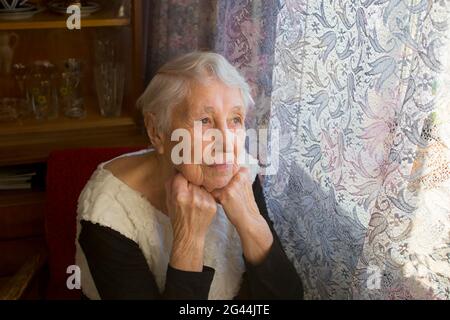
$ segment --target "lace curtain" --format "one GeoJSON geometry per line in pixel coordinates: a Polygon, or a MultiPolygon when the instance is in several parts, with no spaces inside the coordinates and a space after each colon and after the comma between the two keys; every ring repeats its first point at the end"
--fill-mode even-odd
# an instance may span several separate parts
{"type": "Polygon", "coordinates": [[[244,75],[251,86],[256,108],[251,109],[247,118],[247,127],[267,126],[270,107],[270,98],[272,86],[272,78],[276,21],[279,5],[277,0],[154,0],[146,4],[150,15],[147,38],[149,49],[147,68],[147,80],[151,79],[158,67],[172,57],[195,50],[208,50],[217,52],[225,56],[244,75]]]}
{"type": "Polygon", "coordinates": [[[450,5],[448,1],[366,0],[337,1],[313,0],[287,0],[282,2],[278,18],[271,116],[271,129],[279,131],[280,147],[280,167],[277,175],[267,177],[265,187],[271,213],[289,256],[293,259],[305,283],[307,299],[450,299],[450,214],[449,93],[450,57],[448,20],[450,5]]]}

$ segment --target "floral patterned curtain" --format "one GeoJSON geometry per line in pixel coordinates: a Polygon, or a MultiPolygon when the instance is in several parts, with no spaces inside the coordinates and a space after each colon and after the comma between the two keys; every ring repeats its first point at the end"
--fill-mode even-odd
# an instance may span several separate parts
{"type": "Polygon", "coordinates": [[[255,107],[250,110],[247,121],[248,127],[267,126],[270,107],[270,99],[272,84],[272,77],[276,23],[278,8],[278,1],[274,0],[153,0],[148,2],[146,10],[151,13],[148,40],[149,50],[147,68],[147,80],[151,79],[158,67],[171,58],[181,54],[196,50],[208,50],[217,52],[223,55],[242,72],[252,87],[252,93],[255,100],[255,107]]]}
{"type": "Polygon", "coordinates": [[[450,73],[449,20],[450,2],[439,0],[281,0],[281,9],[278,16],[270,130],[279,132],[280,146],[280,167],[277,175],[266,177],[265,184],[270,212],[288,253],[294,262],[305,284],[307,299],[450,299],[450,158],[449,77],[450,73]]]}
{"type": "Polygon", "coordinates": [[[279,141],[279,154],[271,154],[279,159],[279,168],[275,175],[266,176],[264,182],[269,211],[286,251],[302,278],[308,299],[450,299],[450,149],[450,118],[448,104],[450,92],[449,1],[433,0],[152,0],[151,5],[152,19],[148,40],[151,53],[147,73],[149,80],[157,67],[175,55],[199,49],[214,50],[226,56],[249,79],[256,102],[248,121],[250,127],[270,127],[273,140],[279,141]]]}

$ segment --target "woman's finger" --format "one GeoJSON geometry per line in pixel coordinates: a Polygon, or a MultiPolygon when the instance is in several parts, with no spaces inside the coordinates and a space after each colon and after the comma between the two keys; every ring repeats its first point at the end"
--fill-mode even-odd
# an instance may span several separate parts
{"type": "Polygon", "coordinates": [[[216,202],[221,203],[221,197],[223,190],[224,189],[216,189],[212,191],[211,194],[215,200],[216,202]]]}

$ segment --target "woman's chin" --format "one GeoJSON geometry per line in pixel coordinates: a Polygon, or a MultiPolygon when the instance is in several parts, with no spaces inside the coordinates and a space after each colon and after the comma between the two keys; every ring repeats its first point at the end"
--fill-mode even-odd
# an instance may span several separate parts
{"type": "Polygon", "coordinates": [[[205,175],[204,176],[204,180],[202,184],[205,189],[210,192],[217,189],[221,189],[227,186],[233,177],[235,173],[239,170],[239,167],[235,165],[221,165],[217,166],[208,166],[206,170],[204,170],[205,175]]]}
{"type": "Polygon", "coordinates": [[[215,177],[211,179],[209,179],[203,183],[203,187],[209,192],[226,187],[231,180],[232,179],[232,175],[229,176],[215,177]]]}

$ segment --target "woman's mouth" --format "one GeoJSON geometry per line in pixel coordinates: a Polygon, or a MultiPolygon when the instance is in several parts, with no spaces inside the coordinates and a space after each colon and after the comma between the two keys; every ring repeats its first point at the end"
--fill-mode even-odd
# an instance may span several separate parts
{"type": "Polygon", "coordinates": [[[226,164],[217,164],[209,165],[208,167],[218,171],[226,171],[232,169],[233,164],[228,164],[224,163],[226,164]]]}

